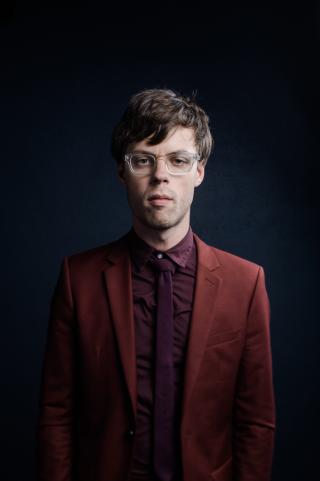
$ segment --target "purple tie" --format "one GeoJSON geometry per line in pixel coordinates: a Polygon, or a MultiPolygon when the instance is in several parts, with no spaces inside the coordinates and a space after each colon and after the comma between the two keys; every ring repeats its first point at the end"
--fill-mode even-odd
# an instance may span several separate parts
{"type": "Polygon", "coordinates": [[[157,302],[156,331],[155,356],[155,387],[154,391],[153,454],[153,464],[155,479],[157,481],[171,481],[174,473],[174,387],[173,346],[173,310],[172,287],[172,274],[175,270],[174,263],[158,254],[158,258],[151,261],[155,270],[159,272],[158,277],[157,302]]]}

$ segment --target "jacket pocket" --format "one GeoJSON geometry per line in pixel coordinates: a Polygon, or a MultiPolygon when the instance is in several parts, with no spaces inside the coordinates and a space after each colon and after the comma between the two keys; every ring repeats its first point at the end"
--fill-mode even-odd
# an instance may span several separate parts
{"type": "Polygon", "coordinates": [[[210,474],[211,479],[215,481],[232,481],[232,456],[230,456],[225,462],[213,471],[210,474]]]}
{"type": "Polygon", "coordinates": [[[220,382],[234,382],[237,374],[240,360],[241,357],[242,345],[241,331],[235,332],[231,332],[219,334],[219,339],[217,334],[217,336],[214,343],[207,345],[204,351],[202,361],[202,366],[207,369],[211,373],[207,379],[214,379],[220,382]]]}
{"type": "Polygon", "coordinates": [[[225,342],[229,342],[235,340],[239,340],[241,337],[243,331],[242,329],[238,329],[236,330],[226,331],[214,334],[209,336],[208,341],[207,339],[206,349],[208,349],[216,345],[221,344],[225,342]]]}

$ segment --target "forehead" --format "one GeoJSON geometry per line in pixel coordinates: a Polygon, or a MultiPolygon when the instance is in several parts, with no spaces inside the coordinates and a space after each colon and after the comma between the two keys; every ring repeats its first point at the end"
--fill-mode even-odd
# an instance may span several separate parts
{"type": "Polygon", "coordinates": [[[171,130],[163,141],[156,145],[150,145],[147,143],[147,139],[134,143],[129,146],[130,150],[137,150],[142,149],[156,154],[156,155],[168,153],[173,151],[182,150],[187,150],[191,152],[196,152],[195,137],[193,129],[180,126],[176,128],[171,130]]]}

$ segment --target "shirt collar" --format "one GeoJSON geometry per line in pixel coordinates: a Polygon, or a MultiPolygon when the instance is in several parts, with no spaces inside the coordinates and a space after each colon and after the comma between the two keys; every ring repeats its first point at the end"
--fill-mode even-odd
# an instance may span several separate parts
{"type": "Polygon", "coordinates": [[[160,251],[151,246],[138,236],[133,227],[131,229],[128,233],[128,242],[131,256],[137,268],[141,270],[154,254],[162,252],[179,266],[185,268],[192,250],[194,243],[193,232],[190,225],[188,231],[182,240],[174,246],[165,251],[160,251]]]}

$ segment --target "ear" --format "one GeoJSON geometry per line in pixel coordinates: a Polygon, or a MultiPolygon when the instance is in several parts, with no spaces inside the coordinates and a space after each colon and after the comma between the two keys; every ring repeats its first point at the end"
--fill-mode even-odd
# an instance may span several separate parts
{"type": "Polygon", "coordinates": [[[195,187],[198,187],[202,182],[204,178],[205,172],[205,163],[202,161],[201,161],[197,163],[197,168],[195,182],[195,187]]]}

